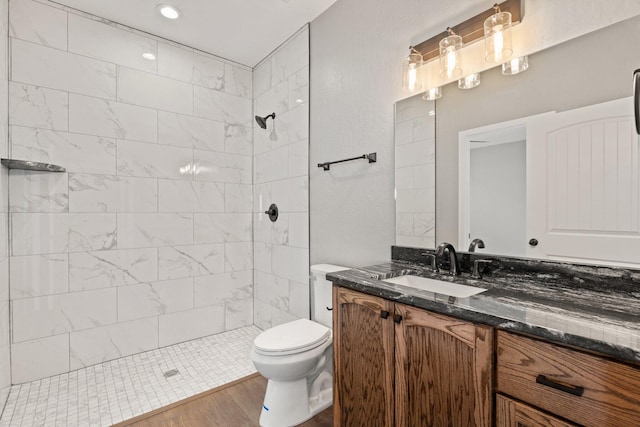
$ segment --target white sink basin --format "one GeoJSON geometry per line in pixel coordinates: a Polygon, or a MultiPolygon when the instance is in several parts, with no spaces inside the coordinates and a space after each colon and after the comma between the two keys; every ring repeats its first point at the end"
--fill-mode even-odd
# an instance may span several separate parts
{"type": "Polygon", "coordinates": [[[405,275],[397,277],[383,280],[386,282],[392,283],[404,286],[437,293],[459,298],[467,298],[485,291],[486,289],[477,287],[452,283],[411,275],[405,275]]]}

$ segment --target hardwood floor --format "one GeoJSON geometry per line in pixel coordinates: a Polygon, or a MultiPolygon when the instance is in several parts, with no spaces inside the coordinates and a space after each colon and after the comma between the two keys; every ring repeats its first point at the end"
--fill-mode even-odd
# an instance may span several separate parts
{"type": "MultiPolygon", "coordinates": [[[[115,425],[114,427],[153,427],[164,426],[170,427],[225,426],[241,427],[248,426],[258,426],[262,402],[268,381],[258,374],[254,374],[234,382],[200,394],[176,403],[115,425]]],[[[310,420],[300,425],[306,427],[329,427],[333,425],[333,407],[330,407],[310,420]]]]}

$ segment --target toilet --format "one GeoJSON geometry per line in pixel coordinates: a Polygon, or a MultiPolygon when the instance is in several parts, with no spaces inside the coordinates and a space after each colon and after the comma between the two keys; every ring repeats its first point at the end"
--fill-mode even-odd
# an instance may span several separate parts
{"type": "Polygon", "coordinates": [[[332,321],[332,283],[326,280],[326,273],[344,270],[349,268],[328,264],[311,265],[312,320],[300,319],[276,326],[261,333],[255,338],[251,358],[258,372],[269,380],[260,417],[260,426],[267,427],[295,426],[311,418],[318,413],[331,406],[333,398],[332,321]]]}

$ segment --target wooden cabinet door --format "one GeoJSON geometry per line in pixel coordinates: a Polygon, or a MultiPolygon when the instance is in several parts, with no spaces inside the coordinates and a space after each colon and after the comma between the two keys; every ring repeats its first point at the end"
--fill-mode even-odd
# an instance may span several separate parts
{"type": "Polygon", "coordinates": [[[575,424],[569,423],[547,414],[527,405],[513,400],[499,394],[496,397],[496,427],[576,427],[575,424]]]}
{"type": "Polygon", "coordinates": [[[334,425],[343,427],[380,426],[392,427],[394,412],[393,385],[394,381],[394,342],[393,303],[380,298],[342,288],[334,287],[333,293],[334,323],[334,425]]]}
{"type": "Polygon", "coordinates": [[[400,427],[414,426],[490,427],[492,420],[492,371],[493,331],[490,327],[478,325],[396,303],[395,313],[403,317],[395,327],[396,366],[395,375],[395,399],[396,403],[395,426],[400,427]]]}
{"type": "Polygon", "coordinates": [[[539,340],[521,336],[504,331],[498,331],[496,347],[497,351],[496,382],[496,390],[548,412],[586,427],[621,427],[640,426],[640,371],[635,367],[539,340]]]}

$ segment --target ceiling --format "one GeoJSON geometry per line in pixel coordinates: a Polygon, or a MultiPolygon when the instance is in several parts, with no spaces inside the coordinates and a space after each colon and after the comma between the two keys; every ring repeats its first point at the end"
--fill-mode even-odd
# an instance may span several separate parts
{"type": "Polygon", "coordinates": [[[178,42],[247,66],[253,67],[305,24],[310,22],[333,4],[337,0],[106,0],[50,0],[55,2],[168,39],[178,42]],[[169,20],[161,16],[156,9],[157,4],[170,4],[178,8],[182,14],[181,19],[169,20]]]}

